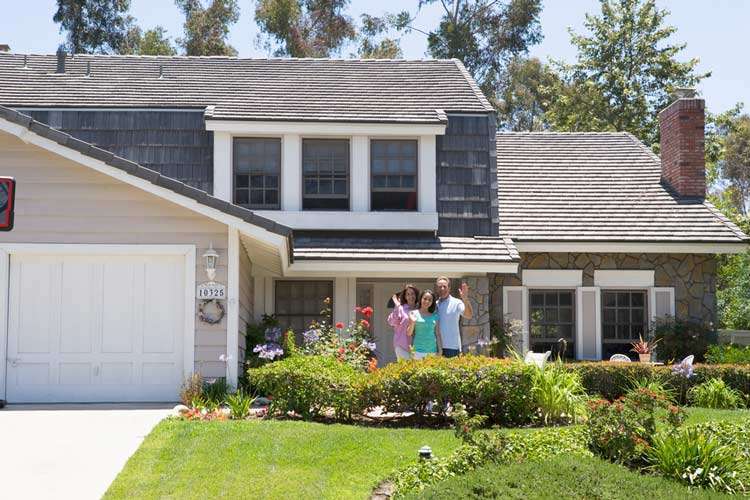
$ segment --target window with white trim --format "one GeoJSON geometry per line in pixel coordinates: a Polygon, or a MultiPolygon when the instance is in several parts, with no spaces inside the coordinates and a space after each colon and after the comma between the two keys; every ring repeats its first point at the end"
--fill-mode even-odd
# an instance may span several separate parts
{"type": "Polygon", "coordinates": [[[558,351],[560,338],[565,339],[566,343],[565,358],[575,358],[575,290],[529,290],[529,349],[535,352],[558,351]]]}
{"type": "Polygon", "coordinates": [[[303,209],[310,210],[349,210],[349,184],[350,154],[349,139],[303,139],[302,150],[303,198],[303,209]]]}
{"type": "Polygon", "coordinates": [[[624,354],[634,358],[635,354],[631,352],[631,343],[638,341],[640,336],[646,336],[648,329],[647,292],[643,290],[601,290],[602,312],[602,353],[603,359],[608,359],[614,354],[624,354]]]}
{"type": "Polygon", "coordinates": [[[234,138],[233,145],[234,203],[248,208],[259,209],[280,209],[280,194],[279,190],[281,155],[281,141],[277,138],[234,138]]]}
{"type": "Polygon", "coordinates": [[[325,307],[324,302],[326,298],[332,299],[329,308],[333,311],[333,281],[284,280],[275,282],[275,314],[282,328],[291,328],[298,334],[307,329],[312,321],[330,320],[330,318],[324,318],[321,313],[325,307]]]}
{"type": "Polygon", "coordinates": [[[387,210],[413,211],[417,210],[417,158],[418,144],[416,140],[372,140],[370,146],[371,196],[371,207],[372,211],[387,210]]]}

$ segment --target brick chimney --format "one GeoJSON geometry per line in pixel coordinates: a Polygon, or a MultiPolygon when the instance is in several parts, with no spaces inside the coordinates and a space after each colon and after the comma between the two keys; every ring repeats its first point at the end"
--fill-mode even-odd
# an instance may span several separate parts
{"type": "Polygon", "coordinates": [[[675,94],[676,100],[666,108],[660,112],[659,116],[661,140],[661,161],[662,181],[670,186],[680,198],[705,198],[706,190],[704,140],[704,129],[705,123],[704,100],[696,97],[695,91],[691,89],[678,89],[675,94]]]}

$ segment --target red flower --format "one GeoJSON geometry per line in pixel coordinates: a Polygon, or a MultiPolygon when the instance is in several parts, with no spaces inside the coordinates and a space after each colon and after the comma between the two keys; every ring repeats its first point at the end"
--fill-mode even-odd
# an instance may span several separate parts
{"type": "Polygon", "coordinates": [[[361,325],[366,329],[369,329],[370,325],[370,324],[366,319],[365,321],[364,319],[360,321],[361,325]]]}
{"type": "Polygon", "coordinates": [[[371,317],[373,313],[373,309],[369,306],[368,306],[361,309],[361,313],[368,319],[371,318],[371,317]]]}
{"type": "Polygon", "coordinates": [[[340,354],[344,354],[345,352],[345,348],[343,347],[339,347],[338,352],[340,354]]]}
{"type": "Polygon", "coordinates": [[[337,322],[335,325],[336,328],[338,329],[342,329],[344,328],[344,324],[341,322],[337,322]]]}

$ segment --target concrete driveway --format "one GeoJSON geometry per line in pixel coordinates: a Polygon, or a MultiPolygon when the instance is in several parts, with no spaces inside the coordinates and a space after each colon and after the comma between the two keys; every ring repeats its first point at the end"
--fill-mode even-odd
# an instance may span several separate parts
{"type": "Polygon", "coordinates": [[[97,499],[101,497],[127,461],[154,426],[169,413],[173,405],[130,404],[82,405],[10,405],[0,411],[0,497],[11,499],[57,498],[64,499],[97,499]]]}

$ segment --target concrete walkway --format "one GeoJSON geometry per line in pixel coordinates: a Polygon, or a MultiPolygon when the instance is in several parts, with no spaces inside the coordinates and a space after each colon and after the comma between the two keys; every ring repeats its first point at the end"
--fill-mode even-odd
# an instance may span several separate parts
{"type": "Polygon", "coordinates": [[[0,497],[11,499],[96,499],[100,498],[151,429],[170,412],[173,405],[80,404],[76,405],[10,405],[0,411],[0,497]]]}

